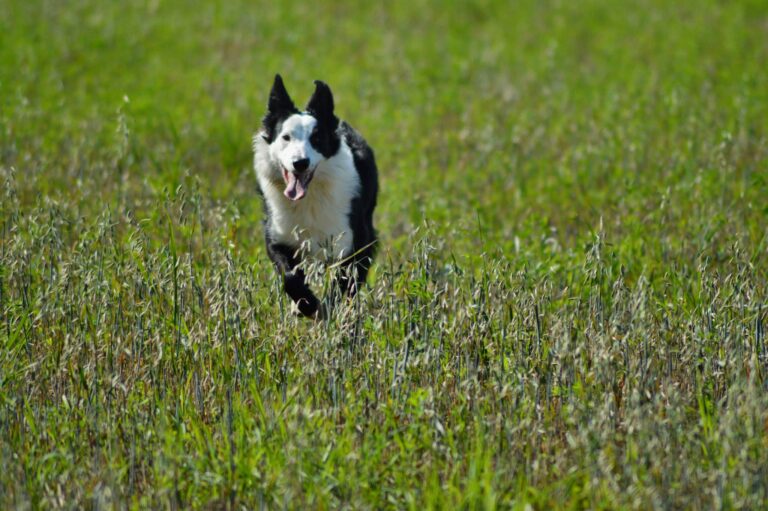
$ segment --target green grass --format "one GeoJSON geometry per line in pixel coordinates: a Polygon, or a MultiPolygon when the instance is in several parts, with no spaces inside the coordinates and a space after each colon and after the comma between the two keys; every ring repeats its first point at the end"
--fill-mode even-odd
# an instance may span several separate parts
{"type": "Polygon", "coordinates": [[[768,6],[764,1],[469,1],[457,5],[429,0],[330,3],[135,1],[5,1],[0,4],[0,470],[0,508],[584,509],[765,509],[768,499],[768,6]],[[338,113],[361,131],[376,149],[382,187],[375,221],[383,239],[375,271],[358,301],[341,305],[330,322],[295,319],[264,251],[250,146],[275,72],[281,72],[293,97],[303,105],[319,77],[334,89],[338,113]]]}

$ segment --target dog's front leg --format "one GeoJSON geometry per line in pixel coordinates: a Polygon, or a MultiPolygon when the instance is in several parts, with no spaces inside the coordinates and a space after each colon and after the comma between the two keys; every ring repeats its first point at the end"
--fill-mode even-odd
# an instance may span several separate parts
{"type": "Polygon", "coordinates": [[[347,263],[338,269],[333,282],[332,294],[335,298],[339,298],[343,296],[352,297],[357,293],[357,270],[354,264],[347,263]]]}
{"type": "Polygon", "coordinates": [[[367,276],[371,263],[373,250],[371,245],[364,249],[356,256],[351,260],[344,263],[337,274],[335,281],[335,288],[341,295],[349,297],[354,297],[359,290],[361,285],[365,284],[367,276]]]}
{"type": "Polygon", "coordinates": [[[316,317],[320,306],[320,302],[307,285],[304,271],[298,267],[300,262],[294,255],[295,249],[282,244],[272,244],[268,243],[267,246],[269,255],[283,278],[284,290],[296,304],[301,314],[307,317],[316,317]]]}

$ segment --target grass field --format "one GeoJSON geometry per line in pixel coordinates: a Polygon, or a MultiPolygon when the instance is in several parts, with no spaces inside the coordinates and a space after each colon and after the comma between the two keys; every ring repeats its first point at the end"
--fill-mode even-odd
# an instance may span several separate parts
{"type": "Polygon", "coordinates": [[[155,0],[129,2],[0,0],[0,509],[183,509],[767,509],[768,491],[768,2],[754,1],[471,1],[455,4],[430,0],[319,3],[155,0]],[[378,263],[358,301],[341,305],[331,321],[317,323],[294,317],[264,250],[250,145],[275,72],[281,72],[293,97],[303,105],[319,77],[332,85],[339,115],[361,131],[376,150],[382,184],[376,223],[382,237],[378,263]]]}

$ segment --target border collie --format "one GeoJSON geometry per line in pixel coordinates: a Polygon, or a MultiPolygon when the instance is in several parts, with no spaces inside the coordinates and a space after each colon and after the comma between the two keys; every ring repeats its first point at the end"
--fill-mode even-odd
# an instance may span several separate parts
{"type": "Polygon", "coordinates": [[[373,258],[377,239],[373,224],[373,213],[376,203],[378,188],[377,169],[373,151],[359,133],[335,115],[333,96],[328,84],[315,80],[315,90],[304,111],[297,110],[286,89],[280,76],[276,74],[269,98],[267,112],[262,121],[262,128],[253,138],[255,172],[264,204],[265,218],[264,223],[267,252],[283,279],[284,289],[305,317],[320,317],[324,314],[320,301],[308,286],[302,263],[303,259],[319,261],[342,267],[333,286],[348,296],[354,296],[360,283],[364,283],[373,258]]]}

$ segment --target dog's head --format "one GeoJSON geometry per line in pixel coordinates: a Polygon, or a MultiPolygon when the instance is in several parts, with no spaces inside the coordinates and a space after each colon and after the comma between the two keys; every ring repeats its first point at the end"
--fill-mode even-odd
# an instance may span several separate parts
{"type": "Polygon", "coordinates": [[[340,140],[337,130],[340,120],[335,116],[333,95],[328,85],[321,81],[315,81],[315,90],[306,107],[306,111],[302,112],[297,109],[287,92],[280,75],[276,75],[270,94],[267,113],[263,119],[263,138],[269,145],[270,158],[278,167],[286,186],[283,194],[290,200],[297,201],[304,197],[320,163],[336,154],[339,148],[340,140]]]}

